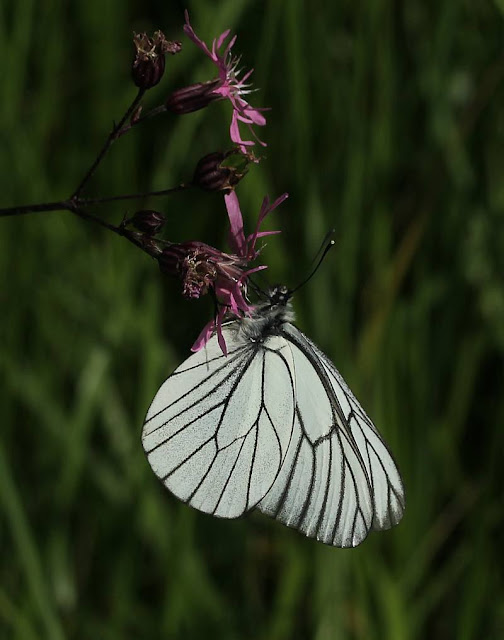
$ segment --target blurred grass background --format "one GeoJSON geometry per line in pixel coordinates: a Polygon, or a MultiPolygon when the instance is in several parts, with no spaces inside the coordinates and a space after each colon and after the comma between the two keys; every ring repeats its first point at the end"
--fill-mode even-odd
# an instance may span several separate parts
{"type": "MultiPolygon", "coordinates": [[[[174,500],[151,473],[139,441],[143,417],[158,386],[182,359],[211,312],[210,301],[183,302],[177,284],[162,278],[155,263],[127,243],[62,212],[1,219],[0,472],[0,637],[27,640],[158,638],[344,639],[504,638],[503,523],[504,378],[504,65],[502,0],[385,1],[216,0],[186,2],[102,0],[3,0],[0,6],[0,207],[68,197],[136,91],[129,80],[132,31],[163,29],[168,37],[184,40],[184,53],[168,59],[165,79],[146,101],[157,105],[172,88],[211,77],[212,66],[182,34],[183,10],[188,5],[196,31],[207,40],[231,27],[246,66],[255,66],[253,105],[272,107],[266,128],[267,158],[237,189],[248,224],[252,226],[264,195],[290,192],[290,199],[270,217],[270,228],[283,228],[282,236],[270,239],[264,253],[270,280],[294,285],[304,277],[324,234],[334,226],[336,246],[313,281],[295,297],[298,324],[331,356],[391,446],[404,476],[408,505],[402,524],[390,532],[372,535],[356,550],[337,550],[313,542],[256,513],[229,523],[200,514],[174,500]]],[[[228,144],[229,106],[221,103],[187,116],[157,118],[129,134],[114,147],[87,190],[89,196],[166,188],[188,179],[198,158],[228,144]]],[[[125,212],[152,205],[168,214],[170,240],[200,239],[225,248],[225,212],[220,194],[186,193],[161,200],[102,208],[96,212],[116,224],[125,212]]]]}

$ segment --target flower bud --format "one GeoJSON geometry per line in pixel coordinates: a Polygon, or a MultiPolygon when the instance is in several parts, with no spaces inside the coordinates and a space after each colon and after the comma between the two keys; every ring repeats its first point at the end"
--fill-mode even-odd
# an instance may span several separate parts
{"type": "Polygon", "coordinates": [[[165,216],[159,212],[152,210],[141,210],[136,212],[128,222],[128,223],[132,225],[139,231],[148,235],[153,236],[160,232],[165,223],[165,216]]]}
{"type": "Polygon", "coordinates": [[[195,169],[193,177],[193,184],[207,191],[229,191],[243,178],[247,171],[247,166],[249,158],[236,149],[226,152],[215,152],[208,154],[199,160],[195,169]]]}
{"type": "Polygon", "coordinates": [[[174,91],[165,102],[165,106],[167,110],[178,115],[190,113],[204,108],[213,101],[221,98],[221,96],[213,91],[221,84],[220,78],[202,83],[197,83],[174,91]]]}
{"type": "Polygon", "coordinates": [[[156,31],[151,39],[146,33],[134,34],[133,42],[135,49],[135,54],[132,66],[132,77],[136,86],[142,89],[149,89],[158,84],[164,74],[166,53],[177,54],[181,49],[181,43],[177,42],[167,41],[164,35],[161,31],[156,31]]]}

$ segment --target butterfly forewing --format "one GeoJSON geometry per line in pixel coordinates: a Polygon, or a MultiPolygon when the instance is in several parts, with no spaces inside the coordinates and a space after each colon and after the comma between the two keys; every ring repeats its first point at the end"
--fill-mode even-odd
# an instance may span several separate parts
{"type": "Polygon", "coordinates": [[[233,328],[225,330],[229,356],[219,355],[217,339],[212,336],[205,349],[192,356],[168,378],[158,392],[148,413],[143,432],[143,444],[153,470],[172,493],[199,510],[222,517],[235,518],[254,507],[270,488],[278,473],[290,441],[294,416],[294,396],[289,349],[284,356],[286,341],[282,338],[271,338],[268,350],[239,341],[233,328]]]}

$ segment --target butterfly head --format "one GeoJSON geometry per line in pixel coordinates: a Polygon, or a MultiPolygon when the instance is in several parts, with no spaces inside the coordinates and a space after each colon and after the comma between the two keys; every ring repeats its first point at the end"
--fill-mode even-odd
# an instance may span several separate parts
{"type": "Polygon", "coordinates": [[[267,295],[268,300],[271,308],[278,307],[286,307],[289,302],[293,292],[284,285],[276,285],[268,290],[267,295]]]}

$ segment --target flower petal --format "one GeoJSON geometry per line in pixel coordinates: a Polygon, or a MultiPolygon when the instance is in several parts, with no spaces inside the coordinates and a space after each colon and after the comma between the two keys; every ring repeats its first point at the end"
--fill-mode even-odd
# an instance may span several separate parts
{"type": "Polygon", "coordinates": [[[227,356],[227,347],[222,330],[222,323],[224,318],[225,312],[225,308],[220,308],[217,316],[216,323],[217,335],[218,343],[221,349],[224,356],[227,356]]]}
{"type": "Polygon", "coordinates": [[[189,15],[186,9],[184,13],[186,23],[183,28],[184,32],[208,57],[212,58],[212,54],[205,43],[200,39],[196,35],[189,21],[189,15]]]}
{"type": "Polygon", "coordinates": [[[232,191],[224,196],[230,224],[229,242],[232,249],[238,256],[243,257],[246,253],[246,242],[243,227],[243,219],[237,195],[235,191],[232,191]]]}
{"type": "Polygon", "coordinates": [[[215,324],[214,320],[207,323],[200,333],[198,337],[195,342],[191,348],[191,351],[194,352],[200,351],[206,344],[211,336],[215,328],[215,324]]]}
{"type": "MultiPolygon", "coordinates": [[[[216,48],[218,51],[228,36],[230,32],[230,29],[228,29],[222,33],[219,37],[216,42],[216,48]]],[[[235,40],[236,40],[236,36],[234,36],[228,46],[228,50],[233,45],[235,40]]]]}

